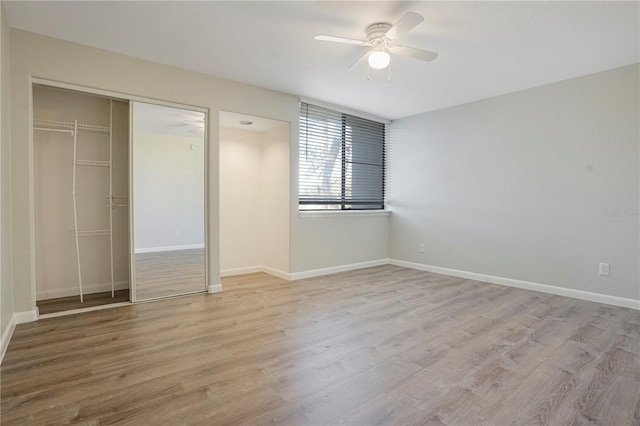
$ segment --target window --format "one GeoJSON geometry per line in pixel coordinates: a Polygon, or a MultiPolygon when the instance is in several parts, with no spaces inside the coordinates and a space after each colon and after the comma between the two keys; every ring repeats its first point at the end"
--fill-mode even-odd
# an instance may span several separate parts
{"type": "Polygon", "coordinates": [[[367,210],[384,208],[384,161],[386,128],[385,124],[361,118],[301,102],[299,149],[299,210],[367,210]]]}

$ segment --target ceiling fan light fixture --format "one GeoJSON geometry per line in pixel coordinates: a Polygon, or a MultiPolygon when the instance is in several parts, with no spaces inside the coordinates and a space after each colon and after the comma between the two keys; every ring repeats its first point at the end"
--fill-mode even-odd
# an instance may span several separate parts
{"type": "Polygon", "coordinates": [[[390,62],[390,56],[388,52],[381,50],[375,51],[369,55],[368,59],[368,63],[370,67],[378,70],[386,68],[390,62]]]}

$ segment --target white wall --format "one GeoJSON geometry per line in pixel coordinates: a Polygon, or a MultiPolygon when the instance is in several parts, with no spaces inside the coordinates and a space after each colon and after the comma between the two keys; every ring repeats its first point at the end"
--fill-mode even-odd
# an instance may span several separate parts
{"type": "Polygon", "coordinates": [[[259,268],[262,264],[262,250],[260,236],[262,145],[262,133],[229,128],[220,128],[220,256],[221,270],[226,274],[233,273],[233,270],[245,270],[249,268],[259,268]]]}
{"type": "Polygon", "coordinates": [[[9,30],[1,1],[0,3],[0,244],[0,333],[5,338],[5,332],[11,332],[8,328],[14,313],[12,261],[11,248],[12,233],[11,226],[11,153],[10,98],[9,30]]]}
{"type": "Polygon", "coordinates": [[[290,180],[289,166],[291,145],[297,141],[290,141],[290,125],[287,124],[262,133],[262,152],[261,187],[261,229],[262,265],[272,270],[286,273],[290,272],[290,206],[289,202],[290,192],[289,184],[290,180]]]}
{"type": "Polygon", "coordinates": [[[205,229],[204,181],[204,140],[202,136],[197,138],[135,131],[133,135],[133,164],[134,238],[136,253],[189,248],[204,247],[205,229]]]}
{"type": "Polygon", "coordinates": [[[227,128],[220,128],[220,223],[221,269],[225,275],[241,273],[251,270],[262,270],[285,274],[289,272],[289,169],[290,133],[289,124],[262,132],[258,132],[227,128]]]}
{"type": "Polygon", "coordinates": [[[292,217],[292,235],[291,268],[293,273],[300,273],[304,272],[377,261],[385,261],[388,256],[388,216],[363,213],[329,215],[310,213],[297,213],[297,197],[291,202],[295,202],[296,209],[292,217]]]}
{"type": "Polygon", "coordinates": [[[639,202],[639,66],[634,65],[395,121],[391,127],[392,144],[389,171],[390,176],[389,195],[391,211],[389,245],[390,257],[406,261],[632,299],[640,299],[639,202]],[[599,262],[611,263],[611,277],[598,276],[599,262]],[[426,242],[426,252],[418,253],[419,242],[426,242]]]}

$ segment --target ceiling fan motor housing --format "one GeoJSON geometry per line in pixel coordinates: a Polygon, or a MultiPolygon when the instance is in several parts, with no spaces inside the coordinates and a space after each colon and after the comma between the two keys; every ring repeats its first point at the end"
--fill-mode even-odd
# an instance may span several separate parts
{"type": "Polygon", "coordinates": [[[388,23],[375,23],[369,26],[368,26],[366,30],[367,36],[368,41],[373,44],[378,43],[384,41],[385,35],[392,25],[388,23]]]}

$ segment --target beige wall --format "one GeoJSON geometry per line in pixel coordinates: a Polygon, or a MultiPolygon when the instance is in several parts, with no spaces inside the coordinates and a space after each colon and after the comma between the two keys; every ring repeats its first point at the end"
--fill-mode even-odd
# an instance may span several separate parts
{"type": "Polygon", "coordinates": [[[631,299],[640,299],[639,202],[639,65],[633,65],[395,121],[391,126],[392,150],[390,165],[390,254],[393,259],[631,299]],[[604,277],[598,275],[599,262],[611,263],[611,276],[604,277]],[[417,250],[421,241],[427,245],[424,254],[417,250]]]}
{"type": "Polygon", "coordinates": [[[289,171],[290,155],[290,145],[297,144],[297,140],[289,141],[290,127],[288,124],[263,132],[262,137],[261,199],[261,224],[262,266],[286,273],[290,272],[290,206],[289,202],[290,192],[290,175],[289,171]]]}
{"type": "Polygon", "coordinates": [[[9,30],[3,8],[0,11],[0,132],[0,243],[0,320],[1,332],[3,337],[14,313],[11,244],[12,235],[11,224],[11,148],[10,103],[9,30]]]}
{"type": "Polygon", "coordinates": [[[264,132],[258,132],[227,128],[220,128],[220,224],[221,270],[229,275],[252,269],[262,269],[285,274],[289,273],[289,178],[290,126],[286,124],[264,132]]]}
{"type": "Polygon", "coordinates": [[[220,257],[221,269],[224,274],[233,274],[235,270],[250,268],[257,268],[261,266],[262,250],[260,236],[260,213],[262,154],[262,133],[230,128],[220,128],[220,257]]]}
{"type": "MultiPolygon", "coordinates": [[[[385,215],[372,215],[365,213],[358,213],[342,215],[331,215],[300,213],[296,211],[292,217],[292,250],[291,254],[292,272],[299,273],[306,271],[374,261],[384,261],[388,256],[387,244],[388,238],[388,225],[389,217],[385,215]]],[[[297,208],[297,197],[294,202],[297,208]]]]}

